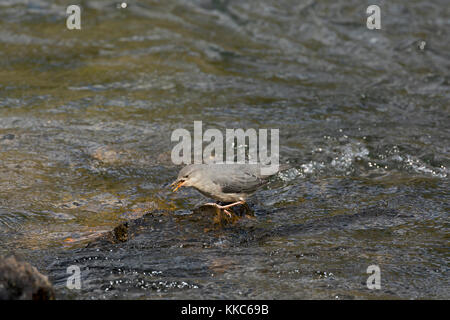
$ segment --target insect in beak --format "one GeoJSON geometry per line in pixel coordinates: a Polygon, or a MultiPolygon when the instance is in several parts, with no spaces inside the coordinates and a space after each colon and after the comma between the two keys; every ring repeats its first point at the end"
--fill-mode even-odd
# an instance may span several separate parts
{"type": "Polygon", "coordinates": [[[176,181],[170,185],[172,186],[170,187],[173,187],[173,190],[171,191],[175,192],[182,186],[183,186],[185,182],[186,181],[182,180],[177,181],[179,180],[176,181]]]}

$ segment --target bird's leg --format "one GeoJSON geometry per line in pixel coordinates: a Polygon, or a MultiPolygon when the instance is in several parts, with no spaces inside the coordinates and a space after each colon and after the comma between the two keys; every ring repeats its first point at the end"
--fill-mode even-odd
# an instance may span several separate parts
{"type": "Polygon", "coordinates": [[[225,209],[241,204],[245,205],[246,203],[247,202],[240,200],[242,201],[238,201],[224,206],[218,206],[222,209],[225,209]]]}
{"type": "Polygon", "coordinates": [[[206,206],[211,206],[216,208],[220,210],[223,210],[230,218],[232,217],[231,213],[227,210],[226,209],[222,209],[222,206],[217,203],[207,203],[203,205],[206,206]]]}
{"type": "Polygon", "coordinates": [[[247,204],[243,201],[237,201],[237,202],[223,206],[219,206],[220,208],[220,209],[224,210],[225,213],[230,217],[232,216],[230,212],[227,209],[237,205],[242,204],[246,205],[247,204]]]}
{"type": "Polygon", "coordinates": [[[207,203],[204,205],[209,206],[213,206],[219,209],[224,211],[229,217],[232,217],[232,215],[227,209],[236,205],[243,204],[247,204],[243,201],[237,201],[237,202],[226,205],[220,205],[216,203],[207,203]]]}

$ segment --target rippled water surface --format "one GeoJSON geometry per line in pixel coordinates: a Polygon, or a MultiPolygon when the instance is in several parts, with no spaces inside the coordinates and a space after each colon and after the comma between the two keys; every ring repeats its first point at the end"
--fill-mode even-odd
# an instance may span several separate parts
{"type": "Polygon", "coordinates": [[[71,1],[23,0],[1,0],[0,13],[0,255],[12,252],[24,256],[50,277],[60,298],[304,298],[308,299],[415,298],[449,298],[449,232],[450,44],[450,7],[447,1],[380,1],[382,30],[366,29],[366,8],[372,1],[295,1],[265,0],[129,1],[126,9],[119,9],[114,1],[82,1],[81,30],[67,30],[65,10],[71,1]],[[280,128],[280,158],[294,167],[276,177],[249,201],[257,216],[219,225],[214,212],[192,211],[207,200],[190,188],[173,193],[168,188],[180,169],[170,161],[172,130],[180,128],[192,129],[195,120],[203,121],[204,128],[280,128]],[[82,272],[82,290],[66,290],[67,266],[79,265],[82,272]],[[369,290],[366,286],[368,265],[380,266],[382,290],[369,290]],[[96,241],[123,222],[127,228],[126,241],[96,241]]]}

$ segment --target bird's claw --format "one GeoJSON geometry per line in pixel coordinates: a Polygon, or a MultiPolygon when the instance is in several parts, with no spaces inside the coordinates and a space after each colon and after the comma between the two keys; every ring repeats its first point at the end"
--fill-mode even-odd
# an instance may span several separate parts
{"type": "Polygon", "coordinates": [[[232,215],[228,210],[224,209],[222,210],[227,214],[229,218],[232,218],[232,215]]]}
{"type": "Polygon", "coordinates": [[[232,218],[232,213],[226,209],[229,207],[225,206],[222,206],[216,203],[207,203],[203,205],[206,206],[211,206],[215,207],[220,210],[222,210],[226,215],[227,213],[228,217],[232,218]]]}

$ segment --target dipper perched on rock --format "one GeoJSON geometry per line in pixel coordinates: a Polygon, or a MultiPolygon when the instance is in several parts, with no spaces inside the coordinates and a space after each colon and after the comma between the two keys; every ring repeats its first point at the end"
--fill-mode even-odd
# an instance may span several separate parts
{"type": "Polygon", "coordinates": [[[268,182],[268,178],[281,171],[288,169],[291,166],[285,165],[280,165],[278,171],[270,174],[263,174],[261,164],[193,164],[185,167],[180,171],[177,180],[172,184],[174,193],[182,186],[193,187],[205,196],[225,203],[232,202],[231,204],[221,205],[214,203],[208,203],[204,205],[217,207],[222,210],[230,216],[232,215],[227,209],[240,204],[244,205],[249,209],[245,200],[259,188],[268,182]]]}

